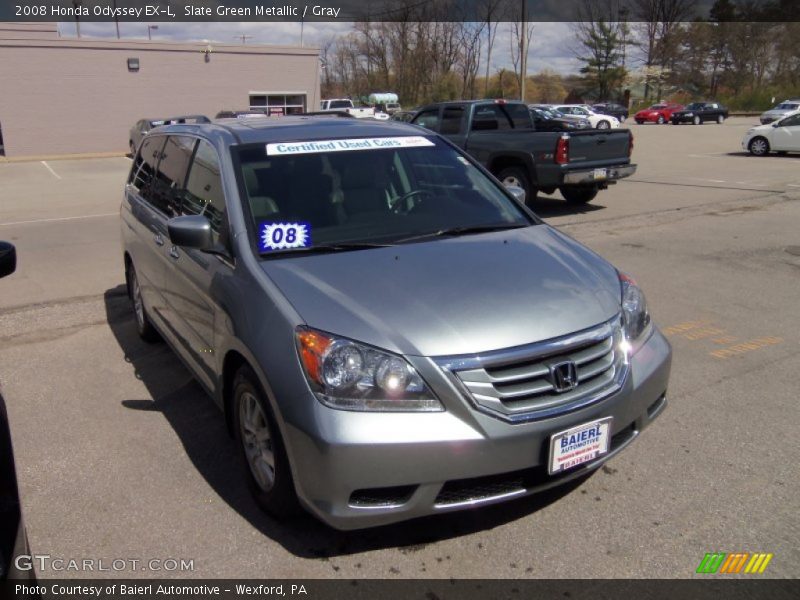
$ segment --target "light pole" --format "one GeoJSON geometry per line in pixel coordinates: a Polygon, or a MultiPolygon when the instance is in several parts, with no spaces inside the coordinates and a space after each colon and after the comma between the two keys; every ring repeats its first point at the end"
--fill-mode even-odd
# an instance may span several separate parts
{"type": "Polygon", "coordinates": [[[152,30],[158,30],[160,26],[156,25],[147,25],[148,35],[148,40],[152,40],[151,33],[152,30]]]}
{"type": "Polygon", "coordinates": [[[234,37],[234,39],[240,39],[243,45],[245,45],[247,39],[251,39],[253,36],[250,35],[240,34],[232,37],[234,37]]]}

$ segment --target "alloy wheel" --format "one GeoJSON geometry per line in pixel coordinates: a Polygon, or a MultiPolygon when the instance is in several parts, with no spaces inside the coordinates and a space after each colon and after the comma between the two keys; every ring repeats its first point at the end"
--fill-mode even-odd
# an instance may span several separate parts
{"type": "Polygon", "coordinates": [[[256,396],[247,390],[240,395],[239,422],[242,443],[250,470],[259,487],[264,491],[269,491],[274,486],[276,463],[272,437],[268,421],[256,396]]]}

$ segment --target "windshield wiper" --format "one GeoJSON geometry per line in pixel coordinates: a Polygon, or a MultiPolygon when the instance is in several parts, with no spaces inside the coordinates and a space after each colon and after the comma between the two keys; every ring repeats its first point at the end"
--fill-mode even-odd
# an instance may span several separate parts
{"type": "Polygon", "coordinates": [[[441,229],[437,231],[427,233],[404,238],[397,240],[398,244],[422,239],[440,237],[464,235],[496,231],[524,228],[530,225],[527,223],[516,223],[512,224],[506,223],[498,224],[465,226],[441,229]]]}
{"type": "Polygon", "coordinates": [[[303,254],[332,252],[390,247],[395,244],[367,242],[343,242],[339,243],[322,244],[306,247],[290,248],[282,250],[261,253],[261,257],[278,256],[284,256],[292,254],[303,254]]]}

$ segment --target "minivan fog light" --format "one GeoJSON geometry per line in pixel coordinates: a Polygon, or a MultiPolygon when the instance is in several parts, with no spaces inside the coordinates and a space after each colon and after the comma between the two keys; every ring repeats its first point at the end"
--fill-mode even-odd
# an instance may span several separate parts
{"type": "Polygon", "coordinates": [[[402,357],[356,342],[304,327],[298,327],[296,334],[298,352],[303,369],[312,391],[323,404],[332,408],[357,411],[443,411],[443,407],[413,367],[402,357]]]}

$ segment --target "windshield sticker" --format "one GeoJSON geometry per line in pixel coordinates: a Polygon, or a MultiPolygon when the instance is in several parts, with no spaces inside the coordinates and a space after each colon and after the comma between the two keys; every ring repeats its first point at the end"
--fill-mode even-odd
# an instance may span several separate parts
{"type": "Polygon", "coordinates": [[[405,136],[401,137],[387,137],[329,140],[307,141],[301,142],[268,144],[266,148],[268,156],[320,153],[346,151],[371,150],[416,147],[430,147],[435,145],[432,141],[422,136],[405,136]]]}
{"type": "Polygon", "coordinates": [[[265,222],[260,224],[259,235],[259,251],[263,253],[274,250],[309,247],[311,244],[311,229],[309,223],[299,222],[277,223],[265,222]]]}

